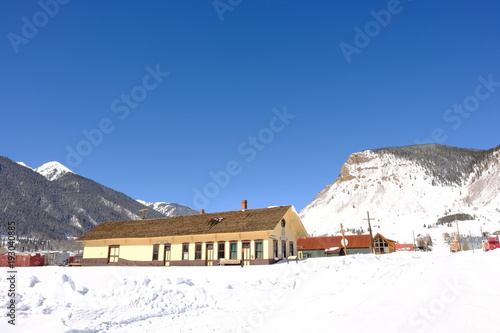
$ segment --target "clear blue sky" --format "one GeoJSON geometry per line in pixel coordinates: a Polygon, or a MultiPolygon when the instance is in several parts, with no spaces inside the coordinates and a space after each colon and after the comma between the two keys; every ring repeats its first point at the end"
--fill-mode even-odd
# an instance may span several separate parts
{"type": "Polygon", "coordinates": [[[250,208],[294,204],[299,211],[339,175],[340,168],[350,154],[362,150],[432,141],[458,147],[486,149],[500,145],[500,2],[496,1],[281,1],[163,1],[16,1],[3,1],[0,16],[0,105],[1,109],[0,154],[33,167],[55,159],[82,175],[140,200],[173,202],[212,211],[240,209],[240,200],[248,199],[250,208]]]}

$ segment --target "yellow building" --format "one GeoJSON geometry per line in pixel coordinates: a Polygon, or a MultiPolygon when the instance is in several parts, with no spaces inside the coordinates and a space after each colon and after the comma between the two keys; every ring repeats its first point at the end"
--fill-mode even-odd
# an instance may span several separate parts
{"type": "Polygon", "coordinates": [[[293,206],[283,206],[260,209],[246,209],[246,201],[243,201],[242,210],[216,213],[202,213],[195,215],[149,220],[138,220],[118,222],[104,222],[78,239],[84,246],[82,265],[137,265],[160,266],[209,266],[223,264],[242,264],[247,265],[270,264],[286,257],[296,255],[298,238],[308,235],[293,206]]]}

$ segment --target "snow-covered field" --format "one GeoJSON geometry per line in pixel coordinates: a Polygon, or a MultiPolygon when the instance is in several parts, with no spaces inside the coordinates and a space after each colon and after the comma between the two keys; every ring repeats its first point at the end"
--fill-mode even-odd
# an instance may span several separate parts
{"type": "MultiPolygon", "coordinates": [[[[314,259],[268,266],[234,267],[40,267],[18,268],[16,326],[9,325],[7,316],[0,321],[1,332],[164,332],[366,332],[370,331],[401,332],[500,332],[500,290],[499,286],[500,266],[500,249],[488,252],[434,253],[409,252],[386,255],[356,255],[344,257],[314,259]]],[[[3,313],[7,312],[7,268],[1,268],[0,275],[0,303],[3,313]]]]}

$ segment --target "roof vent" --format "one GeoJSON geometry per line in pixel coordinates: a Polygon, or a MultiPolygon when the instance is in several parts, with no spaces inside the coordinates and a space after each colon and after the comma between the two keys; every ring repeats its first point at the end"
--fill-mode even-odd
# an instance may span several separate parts
{"type": "Polygon", "coordinates": [[[225,218],[221,217],[218,217],[220,218],[212,218],[209,223],[210,227],[212,227],[219,223],[220,222],[225,218]]]}

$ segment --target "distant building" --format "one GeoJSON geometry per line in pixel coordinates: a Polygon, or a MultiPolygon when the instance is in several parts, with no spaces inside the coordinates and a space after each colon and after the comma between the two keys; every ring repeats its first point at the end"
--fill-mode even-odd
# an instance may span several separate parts
{"type": "MultiPolygon", "coordinates": [[[[326,236],[322,237],[317,237],[299,238],[297,242],[297,246],[299,258],[311,258],[320,257],[341,256],[346,255],[344,248],[341,242],[342,240],[342,236],[326,236]]],[[[370,235],[346,235],[345,238],[347,241],[346,250],[347,248],[347,254],[371,253],[371,246],[370,235]]]]}
{"type": "Polygon", "coordinates": [[[44,253],[44,265],[49,266],[58,266],[67,265],[69,262],[70,255],[69,253],[64,251],[64,252],[55,251],[53,252],[48,252],[44,253]]]}
{"type": "MultiPolygon", "coordinates": [[[[15,257],[15,261],[14,266],[17,267],[44,266],[44,256],[39,253],[34,254],[26,253],[16,253],[14,257],[15,257]]],[[[9,260],[9,256],[5,254],[6,255],[0,255],[0,267],[10,267],[9,260]]]]}
{"type": "Polygon", "coordinates": [[[460,237],[459,241],[460,243],[460,248],[465,251],[467,250],[471,250],[482,249],[483,243],[483,241],[487,239],[486,237],[482,237],[479,236],[475,237],[460,237]]]}
{"type": "Polygon", "coordinates": [[[102,223],[78,239],[85,246],[81,265],[136,265],[159,266],[210,266],[224,264],[241,264],[248,265],[271,264],[288,257],[296,255],[298,238],[308,235],[293,206],[283,206],[258,209],[247,209],[247,202],[242,200],[242,210],[214,213],[205,213],[202,209],[199,215],[194,215],[148,220],[138,220],[118,222],[106,222],[102,223]]]}
{"type": "Polygon", "coordinates": [[[483,251],[488,251],[498,249],[500,248],[500,242],[497,234],[497,237],[493,237],[491,236],[487,237],[487,239],[483,241],[483,251]]]}
{"type": "Polygon", "coordinates": [[[396,248],[396,251],[414,251],[414,244],[395,244],[396,248]]]}
{"type": "Polygon", "coordinates": [[[381,235],[381,234],[377,233],[374,237],[373,241],[374,245],[374,249],[376,254],[381,254],[392,253],[396,251],[396,241],[388,239],[381,235]]]}

